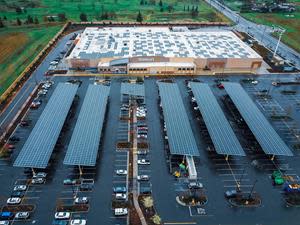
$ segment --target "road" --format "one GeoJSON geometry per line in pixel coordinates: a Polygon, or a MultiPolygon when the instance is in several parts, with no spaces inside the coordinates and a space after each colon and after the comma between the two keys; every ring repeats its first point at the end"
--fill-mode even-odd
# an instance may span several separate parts
{"type": "Polygon", "coordinates": [[[55,58],[59,56],[60,52],[64,50],[66,48],[66,44],[70,39],[73,35],[73,33],[70,34],[65,36],[58,42],[58,43],[50,52],[42,62],[32,74],[29,79],[28,79],[20,90],[6,109],[1,113],[0,118],[0,128],[1,134],[9,124],[20,109],[35,87],[37,83],[38,83],[44,79],[44,73],[48,70],[50,62],[54,60],[55,58]]]}
{"type": "MultiPolygon", "coordinates": [[[[247,32],[265,46],[274,51],[276,47],[278,40],[270,34],[274,31],[271,27],[254,23],[244,18],[234,11],[217,1],[213,0],[204,0],[209,4],[219,11],[234,22],[236,22],[235,29],[239,31],[247,32]]],[[[300,68],[300,54],[293,49],[281,42],[278,48],[277,53],[281,56],[295,63],[298,68],[300,68]]]]}

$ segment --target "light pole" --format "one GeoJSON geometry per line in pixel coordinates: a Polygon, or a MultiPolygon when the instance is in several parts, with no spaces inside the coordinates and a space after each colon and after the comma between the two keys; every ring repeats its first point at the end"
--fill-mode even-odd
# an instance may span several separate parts
{"type": "Polygon", "coordinates": [[[277,28],[275,31],[275,32],[279,32],[279,36],[278,41],[273,54],[273,59],[276,55],[276,53],[278,49],[282,36],[285,32],[286,30],[285,29],[280,27],[281,28],[277,28]]]}

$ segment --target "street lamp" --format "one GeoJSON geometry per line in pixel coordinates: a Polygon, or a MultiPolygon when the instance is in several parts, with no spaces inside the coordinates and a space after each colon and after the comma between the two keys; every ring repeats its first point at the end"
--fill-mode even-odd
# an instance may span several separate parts
{"type": "Polygon", "coordinates": [[[278,49],[282,36],[285,32],[286,31],[285,29],[281,27],[275,28],[275,26],[273,26],[274,33],[275,32],[279,32],[279,36],[278,41],[273,54],[273,59],[276,55],[276,53],[278,49]]]}

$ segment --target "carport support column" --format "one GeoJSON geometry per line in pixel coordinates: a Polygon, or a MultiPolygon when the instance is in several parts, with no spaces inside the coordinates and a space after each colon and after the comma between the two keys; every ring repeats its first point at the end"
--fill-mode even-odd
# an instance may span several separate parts
{"type": "Polygon", "coordinates": [[[229,157],[229,155],[226,155],[225,158],[226,161],[228,161],[229,157]]]}
{"type": "Polygon", "coordinates": [[[275,155],[272,155],[271,157],[271,161],[273,161],[275,159],[275,155]]]}

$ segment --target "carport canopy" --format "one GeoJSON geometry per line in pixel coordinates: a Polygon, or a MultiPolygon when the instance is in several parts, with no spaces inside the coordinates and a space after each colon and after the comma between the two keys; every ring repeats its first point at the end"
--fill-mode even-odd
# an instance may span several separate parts
{"type": "Polygon", "coordinates": [[[78,88],[78,85],[67,83],[59,83],[54,91],[47,104],[30,134],[17,158],[14,163],[14,167],[45,168],[46,168],[61,131],[64,123],[69,111],[78,88]]]}
{"type": "Polygon", "coordinates": [[[101,135],[103,127],[103,123],[105,118],[106,109],[110,88],[110,87],[102,85],[89,85],[74,129],[67,151],[66,155],[64,159],[64,164],[68,165],[87,166],[95,166],[100,142],[101,135]]]}
{"type": "Polygon", "coordinates": [[[124,95],[128,95],[144,97],[145,95],[145,91],[144,84],[131,83],[127,83],[123,82],[121,84],[121,94],[124,95]]]}
{"type": "Polygon", "coordinates": [[[199,152],[198,149],[185,108],[182,99],[178,85],[175,83],[158,82],[159,91],[162,105],[164,118],[166,126],[169,145],[171,154],[174,155],[199,156],[199,152]]]}
{"type": "Polygon", "coordinates": [[[259,109],[239,83],[224,82],[224,87],[234,104],[247,124],[249,128],[262,148],[262,149],[266,154],[274,156],[293,156],[293,154],[289,148],[280,137],[259,109]]]}
{"type": "Polygon", "coordinates": [[[223,112],[215,97],[208,84],[196,82],[190,82],[191,88],[197,103],[203,119],[205,123],[212,141],[214,145],[215,149],[218,154],[227,155],[245,156],[245,153],[223,112]]]}

